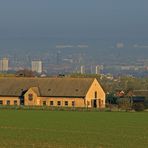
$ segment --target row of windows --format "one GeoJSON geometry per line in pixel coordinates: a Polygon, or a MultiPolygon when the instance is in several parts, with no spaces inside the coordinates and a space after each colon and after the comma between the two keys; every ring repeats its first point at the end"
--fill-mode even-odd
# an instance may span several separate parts
{"type": "MultiPolygon", "coordinates": [[[[10,105],[10,100],[6,100],[6,105],[10,105]]],[[[4,101],[2,100],[0,100],[0,105],[3,105],[4,103],[4,101]]],[[[14,100],[13,103],[15,105],[17,105],[17,100],[14,100]]]]}
{"type": "MultiPolygon", "coordinates": [[[[50,101],[49,104],[51,106],[56,106],[54,105],[61,106],[62,104],[62,102],[61,101],[53,102],[55,101],[50,101]]],[[[74,105],[75,107],[75,101],[69,102],[68,101],[64,101],[64,105],[66,106],[70,105],[70,102],[73,107],[74,105]]],[[[43,105],[47,105],[47,102],[45,101],[43,101],[43,105]]]]}
{"type": "MultiPolygon", "coordinates": [[[[54,106],[55,105],[61,106],[62,104],[62,102],[61,101],[57,101],[57,104],[55,104],[55,102],[54,101],[50,101],[50,106],[54,106]]],[[[67,101],[65,101],[64,104],[66,106],[68,106],[70,103],[67,101]]],[[[10,100],[6,100],[6,105],[10,105],[10,100]]],[[[4,103],[4,101],[2,100],[0,100],[0,105],[3,105],[4,103]]],[[[72,101],[71,104],[72,106],[75,106],[75,101],[72,101]]],[[[13,104],[16,105],[17,105],[17,100],[14,100],[13,104]]],[[[43,101],[43,105],[47,105],[46,101],[43,101]]]]}

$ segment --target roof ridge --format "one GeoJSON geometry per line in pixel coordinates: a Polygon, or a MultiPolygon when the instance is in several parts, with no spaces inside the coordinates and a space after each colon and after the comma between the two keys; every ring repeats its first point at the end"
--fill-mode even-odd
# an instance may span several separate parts
{"type": "Polygon", "coordinates": [[[10,95],[20,96],[21,94],[20,90],[23,89],[27,90],[31,88],[38,92],[42,96],[54,96],[54,95],[58,96],[62,96],[63,94],[66,96],[85,96],[86,94],[86,92],[91,85],[95,79],[96,78],[38,78],[30,77],[32,78],[24,77],[18,78],[16,77],[12,78],[8,78],[4,77],[6,78],[0,78],[0,95],[10,95]],[[51,91],[47,90],[51,87],[51,91]],[[77,88],[80,91],[76,91],[77,88]]]}

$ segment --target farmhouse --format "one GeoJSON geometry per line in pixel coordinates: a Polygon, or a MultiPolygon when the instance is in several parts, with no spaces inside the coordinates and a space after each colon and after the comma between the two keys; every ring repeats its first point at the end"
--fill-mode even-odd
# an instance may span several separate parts
{"type": "Polygon", "coordinates": [[[22,77],[24,78],[12,77],[14,78],[2,77],[4,78],[0,78],[0,105],[15,105],[36,106],[42,106],[44,105],[49,106],[80,107],[88,107],[101,108],[105,107],[105,93],[102,88],[98,81],[94,78],[28,78],[22,77]]]}

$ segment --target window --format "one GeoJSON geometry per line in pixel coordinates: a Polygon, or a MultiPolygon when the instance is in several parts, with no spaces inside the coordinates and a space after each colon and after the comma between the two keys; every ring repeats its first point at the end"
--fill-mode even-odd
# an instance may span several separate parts
{"type": "Polygon", "coordinates": [[[72,101],[72,105],[74,108],[75,104],[75,101],[72,101]]]}
{"type": "Polygon", "coordinates": [[[3,100],[0,100],[0,105],[3,105],[3,100]]]}
{"type": "Polygon", "coordinates": [[[58,101],[57,104],[59,107],[61,105],[61,101],[58,101]]]}
{"type": "Polygon", "coordinates": [[[68,106],[68,101],[65,101],[65,106],[68,106]]]}
{"type": "Polygon", "coordinates": [[[97,91],[95,91],[95,98],[97,98],[97,91]]]}
{"type": "Polygon", "coordinates": [[[46,106],[46,101],[43,101],[43,105],[46,106]]]}
{"type": "Polygon", "coordinates": [[[54,102],[52,101],[50,101],[50,106],[53,106],[54,104],[54,102]]]}
{"type": "Polygon", "coordinates": [[[7,100],[6,103],[6,105],[10,105],[10,100],[7,100]]]}
{"type": "Polygon", "coordinates": [[[28,94],[28,100],[31,101],[33,100],[33,94],[28,94]]]}
{"type": "Polygon", "coordinates": [[[17,105],[17,100],[14,100],[14,105],[17,105]]]}

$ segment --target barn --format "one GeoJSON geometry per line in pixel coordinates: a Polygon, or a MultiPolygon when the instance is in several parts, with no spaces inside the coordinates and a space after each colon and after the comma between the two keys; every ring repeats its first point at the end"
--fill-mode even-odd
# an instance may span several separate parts
{"type": "Polygon", "coordinates": [[[81,107],[100,108],[104,108],[105,106],[105,93],[98,81],[94,78],[71,78],[67,77],[57,78],[33,78],[35,77],[30,78],[24,77],[1,77],[0,80],[0,105],[15,105],[36,106],[46,106],[77,107],[81,107]]]}

